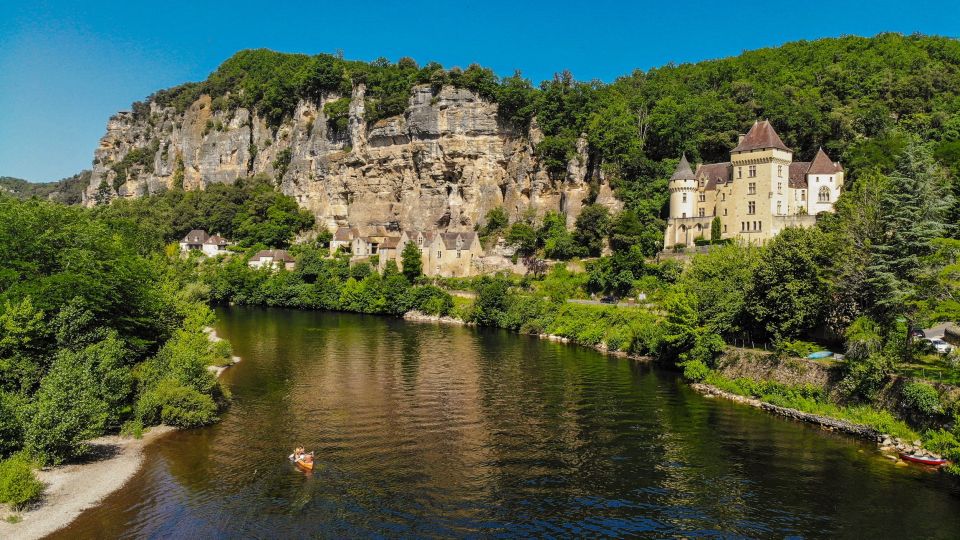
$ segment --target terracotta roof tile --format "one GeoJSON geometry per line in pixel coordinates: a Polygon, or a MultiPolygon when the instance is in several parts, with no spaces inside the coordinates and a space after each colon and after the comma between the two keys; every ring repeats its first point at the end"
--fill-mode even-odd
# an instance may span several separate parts
{"type": "Polygon", "coordinates": [[[806,176],[811,164],[810,162],[791,162],[789,169],[789,177],[788,186],[791,188],[807,188],[807,180],[806,176]]]}
{"type": "Polygon", "coordinates": [[[786,151],[791,151],[782,141],[768,120],[764,120],[756,122],[732,152],[742,152],[761,149],[774,148],[786,151]]]}
{"type": "Polygon", "coordinates": [[[206,241],[210,237],[205,230],[197,229],[189,231],[182,241],[185,243],[196,244],[200,244],[206,241]]]}
{"type": "Polygon", "coordinates": [[[838,163],[833,162],[821,147],[818,151],[812,163],[811,163],[807,174],[833,174],[842,171],[842,169],[838,163]]]}
{"type": "Polygon", "coordinates": [[[706,179],[704,190],[715,190],[718,183],[724,184],[730,180],[731,174],[730,162],[723,162],[721,163],[702,164],[698,166],[696,176],[697,180],[706,179]]]}

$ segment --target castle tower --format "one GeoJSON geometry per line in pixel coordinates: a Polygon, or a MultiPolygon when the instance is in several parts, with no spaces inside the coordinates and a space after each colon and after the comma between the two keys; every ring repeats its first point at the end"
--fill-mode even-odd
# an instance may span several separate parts
{"type": "Polygon", "coordinates": [[[750,243],[761,243],[776,233],[772,228],[774,217],[783,216],[789,212],[790,202],[790,172],[793,151],[782,142],[769,121],[757,121],[731,152],[732,194],[734,206],[730,222],[734,231],[750,243]]]}
{"type": "Polygon", "coordinates": [[[675,171],[671,177],[668,184],[670,195],[670,209],[669,218],[673,219],[694,217],[696,189],[696,178],[684,153],[675,171]]]}

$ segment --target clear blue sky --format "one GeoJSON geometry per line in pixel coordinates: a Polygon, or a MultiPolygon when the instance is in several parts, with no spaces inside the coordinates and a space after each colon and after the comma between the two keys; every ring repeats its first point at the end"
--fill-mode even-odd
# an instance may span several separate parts
{"type": "Polygon", "coordinates": [[[346,58],[367,60],[410,56],[422,64],[433,59],[448,67],[480,63],[505,76],[518,69],[536,82],[569,68],[577,79],[609,81],[634,69],[736,55],[742,51],[797,40],[851,34],[868,36],[885,31],[960,36],[960,14],[955,0],[937,0],[850,2],[843,1],[759,2],[675,0],[653,2],[478,0],[378,2],[358,0],[318,3],[273,1],[208,3],[201,1],[130,2],[12,1],[5,2],[0,19],[0,174],[38,181],[55,180],[91,166],[93,152],[111,114],[159,89],[202,78],[239,49],[265,47],[280,51],[310,53],[343,51],[346,58]],[[736,8],[746,5],[759,14],[785,10],[777,21],[747,18],[736,8]]]}

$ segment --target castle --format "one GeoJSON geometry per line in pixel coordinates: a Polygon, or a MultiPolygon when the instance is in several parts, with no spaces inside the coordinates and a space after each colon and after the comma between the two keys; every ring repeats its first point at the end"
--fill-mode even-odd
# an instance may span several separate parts
{"type": "Polygon", "coordinates": [[[664,241],[664,248],[693,245],[697,239],[711,240],[711,227],[715,218],[719,218],[721,239],[740,238],[752,243],[761,243],[771,238],[787,227],[810,227],[816,222],[816,215],[822,212],[831,212],[843,185],[843,169],[839,163],[833,162],[821,148],[811,162],[794,162],[792,150],[785,145],[769,122],[765,120],[756,122],[746,135],[741,136],[737,146],[730,152],[730,162],[700,164],[693,171],[684,154],[669,181],[670,207],[664,241]]]}

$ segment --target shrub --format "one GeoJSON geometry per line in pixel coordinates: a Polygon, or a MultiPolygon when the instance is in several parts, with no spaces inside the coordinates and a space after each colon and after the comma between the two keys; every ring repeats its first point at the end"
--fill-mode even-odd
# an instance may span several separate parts
{"type": "Polygon", "coordinates": [[[17,509],[21,508],[28,503],[37,499],[41,495],[44,486],[36,477],[33,471],[33,465],[25,454],[20,453],[0,463],[0,503],[6,503],[17,509]]]}
{"type": "Polygon", "coordinates": [[[14,394],[10,394],[0,391],[0,460],[11,455],[22,447],[23,443],[23,425],[21,415],[22,405],[14,394]]]}
{"type": "Polygon", "coordinates": [[[89,448],[84,441],[102,434],[109,416],[108,405],[97,395],[100,383],[83,363],[79,355],[65,354],[56,359],[37,392],[34,403],[30,408],[30,419],[26,429],[25,440],[27,449],[43,461],[56,464],[84,455],[89,448]]]}
{"type": "Polygon", "coordinates": [[[683,374],[686,379],[693,382],[701,382],[706,379],[710,372],[710,368],[705,363],[700,360],[689,360],[680,364],[683,368],[683,374]]]}
{"type": "Polygon", "coordinates": [[[450,294],[436,286],[430,285],[426,286],[413,288],[413,306],[421,312],[440,316],[448,315],[453,309],[454,305],[454,301],[450,294]]]}
{"type": "Polygon", "coordinates": [[[217,421],[217,405],[211,397],[192,388],[178,384],[171,380],[167,380],[162,382],[156,387],[146,392],[140,399],[137,405],[138,417],[143,424],[156,424],[161,423],[181,427],[196,427],[206,425],[217,421]]]}
{"type": "Polygon", "coordinates": [[[775,348],[777,352],[787,356],[805,358],[812,353],[822,349],[822,348],[813,343],[801,340],[796,340],[792,341],[788,340],[782,340],[776,343],[775,348]]]}
{"type": "Polygon", "coordinates": [[[924,416],[930,417],[942,413],[943,411],[938,391],[927,383],[913,381],[906,384],[902,390],[903,406],[909,409],[917,412],[924,416]]]}

